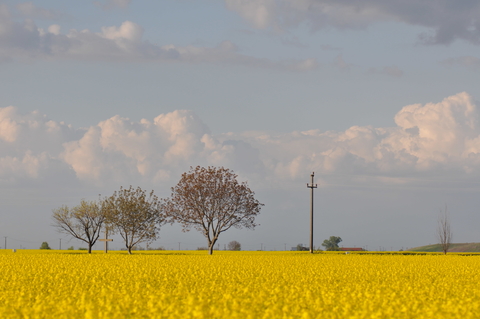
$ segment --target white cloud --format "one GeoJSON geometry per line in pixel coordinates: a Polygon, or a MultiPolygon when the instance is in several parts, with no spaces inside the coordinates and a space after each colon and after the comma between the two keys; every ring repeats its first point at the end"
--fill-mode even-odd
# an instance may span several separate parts
{"type": "Polygon", "coordinates": [[[396,127],[385,128],[363,127],[354,126],[343,132],[322,132],[317,130],[279,135],[241,135],[237,137],[249,143],[255,148],[260,150],[260,157],[268,169],[286,178],[298,178],[313,170],[323,174],[342,174],[382,176],[414,176],[419,173],[434,174],[440,172],[454,172],[459,175],[465,174],[480,173],[479,159],[480,145],[480,129],[478,125],[478,111],[472,97],[465,92],[444,99],[441,103],[429,103],[425,105],[409,105],[400,110],[395,117],[396,127]]]}
{"type": "Polygon", "coordinates": [[[235,11],[255,27],[261,29],[273,28],[274,30],[287,29],[304,23],[310,27],[313,31],[328,27],[333,27],[341,29],[353,29],[364,28],[373,23],[384,21],[402,22],[407,24],[422,26],[433,30],[433,34],[424,33],[419,36],[423,42],[434,44],[447,44],[452,42],[456,39],[462,39],[475,44],[480,44],[480,3],[474,0],[462,1],[453,1],[431,0],[424,1],[410,0],[368,0],[360,1],[352,0],[342,1],[320,0],[225,0],[228,9],[235,11]]]}
{"type": "Polygon", "coordinates": [[[107,39],[114,40],[128,40],[134,42],[140,42],[142,38],[143,34],[143,28],[137,24],[130,21],[124,21],[120,27],[113,26],[109,27],[102,27],[102,33],[99,35],[107,39]]]}
{"type": "Polygon", "coordinates": [[[54,122],[37,112],[22,115],[13,107],[0,108],[0,179],[25,178],[35,180],[53,174],[59,174],[55,167],[70,168],[78,180],[92,184],[120,184],[124,183],[171,186],[189,166],[204,165],[226,166],[238,172],[241,176],[260,184],[276,187],[283,181],[301,180],[313,170],[325,181],[331,176],[344,176],[352,182],[364,182],[372,179],[382,183],[396,182],[406,183],[407,179],[421,176],[450,175],[459,178],[467,178],[480,175],[480,128],[478,122],[479,113],[472,97],[466,93],[459,93],[438,103],[416,104],[405,106],[395,116],[396,127],[381,128],[354,126],[342,132],[314,130],[277,135],[267,134],[262,132],[228,133],[215,136],[210,133],[208,127],[191,111],[177,111],[160,115],[151,121],[146,119],[135,122],[117,115],[85,130],[76,130],[62,123],[54,122]]]}
{"type": "Polygon", "coordinates": [[[13,181],[26,178],[36,179],[42,177],[54,167],[58,166],[59,171],[65,169],[65,165],[58,163],[58,154],[63,151],[63,143],[77,138],[81,135],[81,131],[75,132],[70,126],[50,120],[38,112],[32,112],[28,114],[21,114],[15,107],[11,107],[0,108],[0,180],[6,180],[13,181]]]}
{"type": "MultiPolygon", "coordinates": [[[[61,33],[61,26],[57,24],[51,25],[46,29],[38,28],[33,20],[18,21],[12,18],[7,6],[0,4],[0,61],[43,59],[65,59],[82,60],[135,61],[169,63],[202,63],[223,64],[265,68],[273,68],[285,70],[306,71],[316,68],[317,64],[315,59],[311,59],[288,61],[275,61],[257,58],[239,53],[238,49],[231,41],[224,41],[215,47],[177,46],[173,44],[161,45],[153,44],[143,39],[144,30],[141,26],[131,21],[125,21],[119,26],[106,26],[101,28],[101,32],[94,32],[88,29],[80,30],[72,29],[65,33],[61,33]]],[[[36,10],[31,3],[21,5],[22,10],[36,10]]]]}
{"type": "Polygon", "coordinates": [[[202,152],[204,147],[201,138],[208,133],[208,129],[193,113],[186,111],[176,111],[171,113],[159,115],[153,122],[143,120],[137,123],[132,122],[128,119],[115,116],[90,128],[82,138],[65,144],[65,150],[61,157],[74,169],[79,179],[97,182],[107,179],[118,182],[133,179],[147,180],[151,181],[153,177],[164,178],[170,174],[165,168],[176,170],[179,166],[183,167],[202,152]]]}
{"type": "Polygon", "coordinates": [[[60,35],[61,26],[56,24],[54,25],[49,26],[47,30],[48,30],[49,33],[59,36],[57,35],[60,35]]]}

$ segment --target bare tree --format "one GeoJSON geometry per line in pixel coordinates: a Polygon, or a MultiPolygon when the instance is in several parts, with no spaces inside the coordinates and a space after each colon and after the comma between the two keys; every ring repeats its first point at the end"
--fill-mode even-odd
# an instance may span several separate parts
{"type": "Polygon", "coordinates": [[[229,242],[228,246],[228,250],[235,251],[240,251],[241,249],[241,244],[237,241],[234,240],[234,241],[229,242]]]}
{"type": "Polygon", "coordinates": [[[188,231],[193,228],[203,233],[208,241],[209,254],[211,254],[220,234],[232,227],[253,229],[256,225],[255,218],[259,213],[263,205],[254,196],[254,192],[250,190],[246,182],[239,183],[236,175],[231,170],[221,167],[203,167],[197,166],[195,169],[191,167],[189,172],[183,173],[179,182],[172,190],[170,198],[164,200],[164,209],[166,214],[171,222],[179,222],[183,227],[183,231],[188,231]]]}
{"type": "Polygon", "coordinates": [[[447,209],[447,205],[445,205],[445,210],[442,212],[440,209],[440,214],[438,218],[437,235],[440,244],[445,255],[447,252],[451,243],[453,235],[452,232],[447,209]]]}
{"type": "Polygon", "coordinates": [[[149,243],[156,240],[159,227],[164,221],[161,209],[161,203],[153,191],[148,194],[139,187],[135,189],[131,186],[127,189],[121,187],[119,191],[115,191],[113,195],[105,199],[103,203],[104,208],[107,214],[107,222],[113,231],[119,233],[125,242],[129,255],[134,246],[139,243],[144,242],[149,243]]]}
{"type": "Polygon", "coordinates": [[[99,237],[102,225],[105,221],[105,214],[101,207],[96,203],[98,202],[81,200],[81,204],[70,209],[67,205],[53,210],[53,224],[58,230],[84,242],[88,245],[88,252],[91,253],[92,247],[96,242],[99,237]]]}

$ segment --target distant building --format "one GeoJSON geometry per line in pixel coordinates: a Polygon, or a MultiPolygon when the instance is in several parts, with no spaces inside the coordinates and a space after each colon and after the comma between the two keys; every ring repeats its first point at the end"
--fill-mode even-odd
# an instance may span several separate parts
{"type": "Polygon", "coordinates": [[[302,245],[304,244],[299,244],[295,247],[291,247],[291,251],[309,251],[309,247],[306,247],[302,245]]]}

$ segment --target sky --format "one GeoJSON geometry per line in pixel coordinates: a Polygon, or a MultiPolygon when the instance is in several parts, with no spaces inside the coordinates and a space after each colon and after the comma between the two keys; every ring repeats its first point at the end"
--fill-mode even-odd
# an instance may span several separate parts
{"type": "MultiPolygon", "coordinates": [[[[0,246],[10,248],[38,248],[44,240],[53,248],[83,245],[52,227],[52,210],[64,205],[75,206],[83,199],[92,200],[111,195],[121,187],[138,186],[165,199],[189,166],[222,166],[233,170],[241,181],[246,181],[264,207],[257,219],[256,230],[234,229],[221,234],[218,244],[220,248],[237,239],[245,250],[283,250],[309,242],[310,174],[315,171],[315,247],[331,236],[340,236],[344,247],[363,247],[369,250],[396,250],[436,243],[437,219],[442,211],[448,210],[454,242],[480,242],[480,188],[480,3],[475,0],[334,0],[188,0],[20,1],[0,0],[0,246]]],[[[206,238],[193,230],[185,234],[178,225],[164,225],[152,247],[191,249],[206,246],[206,238]]],[[[115,236],[112,249],[123,248],[122,240],[115,236]]]]}

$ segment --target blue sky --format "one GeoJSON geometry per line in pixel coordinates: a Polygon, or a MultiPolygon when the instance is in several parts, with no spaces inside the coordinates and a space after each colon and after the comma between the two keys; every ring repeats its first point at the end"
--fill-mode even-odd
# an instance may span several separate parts
{"type": "MultiPolygon", "coordinates": [[[[402,248],[435,242],[436,217],[446,203],[452,219],[455,241],[478,241],[478,199],[480,164],[480,128],[478,122],[480,59],[480,5],[475,1],[423,1],[375,0],[361,1],[300,0],[150,1],[120,0],[69,2],[61,1],[0,1],[0,184],[2,201],[0,235],[10,237],[12,245],[37,248],[42,241],[62,238],[50,225],[51,210],[63,204],[76,205],[82,198],[96,199],[98,194],[109,195],[121,186],[137,185],[165,196],[188,166],[209,165],[230,167],[255,190],[265,206],[259,218],[261,226],[254,231],[228,231],[219,243],[238,240],[247,248],[279,249],[308,241],[308,190],[305,185],[314,170],[320,186],[317,191],[316,246],[331,235],[343,237],[345,245],[402,248]]],[[[190,250],[203,245],[205,240],[197,233],[182,234],[177,227],[164,226],[158,245],[177,247],[180,241],[190,250]]]]}

